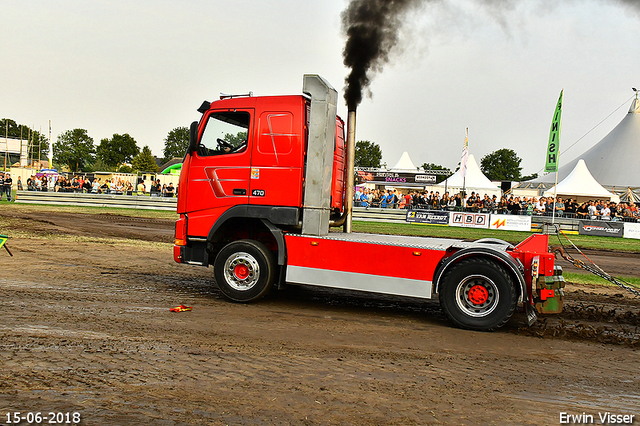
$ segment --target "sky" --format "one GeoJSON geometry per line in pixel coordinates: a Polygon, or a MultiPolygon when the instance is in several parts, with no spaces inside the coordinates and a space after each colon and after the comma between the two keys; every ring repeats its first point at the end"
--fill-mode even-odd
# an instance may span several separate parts
{"type": "MultiPolygon", "coordinates": [[[[199,119],[198,108],[203,100],[217,100],[220,93],[301,94],[303,73],[321,74],[342,94],[348,70],[341,62],[345,39],[340,15],[347,5],[347,0],[203,1],[149,0],[61,0],[44,2],[33,0],[4,0],[0,8],[0,38],[3,60],[0,66],[0,116],[48,133],[49,119],[52,124],[52,138],[74,128],[84,128],[96,143],[115,134],[129,133],[141,148],[147,144],[155,155],[162,156],[165,138],[171,130],[199,119]]],[[[398,43],[385,65],[374,74],[369,92],[357,109],[356,139],[376,142],[382,149],[384,162],[391,168],[406,150],[415,164],[433,163],[456,169],[468,127],[469,149],[479,163],[483,156],[502,148],[513,149],[522,160],[523,175],[542,172],[552,117],[561,89],[565,89],[559,164],[577,157],[604,137],[626,115],[634,95],[632,87],[640,88],[640,6],[632,0],[526,0],[430,0],[404,17],[398,43]]],[[[347,111],[341,96],[337,112],[346,119],[347,111]]]]}

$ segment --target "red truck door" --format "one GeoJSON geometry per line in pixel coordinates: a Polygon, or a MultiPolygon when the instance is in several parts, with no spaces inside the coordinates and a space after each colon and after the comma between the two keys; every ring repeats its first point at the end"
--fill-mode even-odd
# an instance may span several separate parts
{"type": "Polygon", "coordinates": [[[201,124],[199,144],[190,161],[186,206],[186,211],[191,212],[190,235],[207,235],[211,226],[211,215],[218,215],[235,205],[248,203],[249,196],[251,168],[251,125],[253,109],[209,111],[201,124]],[[201,219],[203,226],[198,226],[201,219]]]}
{"type": "Polygon", "coordinates": [[[250,185],[249,204],[258,205],[283,206],[299,207],[302,202],[302,189],[305,133],[305,107],[304,98],[297,97],[277,97],[269,98],[269,103],[261,107],[256,118],[256,132],[252,149],[252,163],[250,185]]]}

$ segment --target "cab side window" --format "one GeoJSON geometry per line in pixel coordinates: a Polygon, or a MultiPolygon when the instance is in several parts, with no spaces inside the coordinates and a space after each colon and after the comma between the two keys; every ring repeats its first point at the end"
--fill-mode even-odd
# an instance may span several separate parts
{"type": "Polygon", "coordinates": [[[215,112],[209,115],[203,134],[197,148],[197,152],[199,156],[206,156],[223,155],[239,153],[246,151],[248,140],[248,131],[250,123],[250,115],[246,112],[228,112],[215,112]]]}

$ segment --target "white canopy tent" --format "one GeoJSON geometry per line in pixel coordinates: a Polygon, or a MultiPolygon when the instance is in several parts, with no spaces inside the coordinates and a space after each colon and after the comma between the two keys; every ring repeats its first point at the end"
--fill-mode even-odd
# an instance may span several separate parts
{"type": "Polygon", "coordinates": [[[616,202],[620,202],[620,197],[608,191],[596,181],[589,171],[584,160],[580,159],[569,175],[557,185],[557,191],[555,186],[544,192],[545,197],[557,195],[565,198],[570,197],[575,199],[579,202],[585,201],[591,199],[608,199],[616,202]]]}
{"type": "Polygon", "coordinates": [[[447,191],[451,194],[461,191],[464,185],[465,190],[468,196],[472,191],[478,193],[482,196],[485,194],[491,196],[495,195],[499,197],[501,196],[501,189],[490,181],[481,171],[475,159],[474,155],[470,154],[467,163],[467,173],[464,179],[462,175],[461,170],[459,170],[447,179],[439,184],[434,186],[442,188],[447,187],[447,191]]]}
{"type": "MultiPolygon", "coordinates": [[[[592,176],[602,185],[620,187],[640,187],[640,175],[637,171],[638,158],[640,154],[640,100],[636,98],[632,102],[628,113],[618,125],[598,143],[577,158],[562,165],[563,158],[559,159],[561,166],[558,172],[558,179],[562,180],[568,176],[570,172],[574,170],[579,160],[583,160],[592,172],[592,176]]],[[[551,173],[533,180],[534,182],[555,183],[555,173],[551,173]]]]}
{"type": "Polygon", "coordinates": [[[408,152],[404,151],[402,155],[398,161],[395,166],[389,170],[397,172],[401,171],[412,172],[416,172],[418,169],[412,161],[409,156],[408,152]]]}

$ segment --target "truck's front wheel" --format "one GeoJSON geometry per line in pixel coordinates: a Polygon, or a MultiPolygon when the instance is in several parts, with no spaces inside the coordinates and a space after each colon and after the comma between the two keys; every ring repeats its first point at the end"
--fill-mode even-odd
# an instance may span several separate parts
{"type": "Polygon", "coordinates": [[[452,322],[463,328],[482,331],[490,331],[502,326],[507,322],[514,312],[517,304],[517,295],[512,278],[502,266],[496,262],[482,258],[470,258],[461,261],[455,265],[443,276],[439,296],[441,305],[446,314],[452,322]]]}
{"type": "Polygon", "coordinates": [[[272,254],[263,243],[252,240],[240,240],[228,244],[219,252],[214,262],[214,276],[219,287],[224,296],[234,301],[241,302],[248,302],[259,299],[267,294],[273,286],[275,274],[275,262],[272,254]]]}

